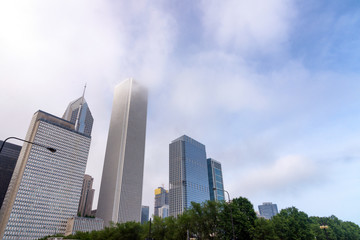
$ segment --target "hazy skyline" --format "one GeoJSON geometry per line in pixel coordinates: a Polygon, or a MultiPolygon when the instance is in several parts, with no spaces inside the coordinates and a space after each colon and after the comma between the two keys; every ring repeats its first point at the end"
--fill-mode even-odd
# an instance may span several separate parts
{"type": "Polygon", "coordinates": [[[360,1],[297,1],[293,0],[245,1],[240,0],[176,1],[78,1],[4,1],[0,3],[0,94],[1,124],[0,139],[13,136],[24,138],[33,114],[39,109],[60,117],[70,101],[81,96],[84,84],[87,83],[85,97],[94,118],[91,147],[86,173],[94,177],[95,198],[93,205],[96,209],[111,111],[114,86],[130,76],[149,88],[143,195],[143,205],[148,205],[152,215],[154,202],[154,190],[163,184],[168,190],[168,149],[171,141],[185,134],[206,145],[207,156],[221,161],[225,188],[234,197],[245,196],[254,204],[255,209],[264,202],[275,202],[279,209],[294,206],[312,216],[336,216],[341,219],[359,224],[357,201],[360,197],[359,183],[360,155],[360,83],[359,79],[360,59],[360,1]]]}

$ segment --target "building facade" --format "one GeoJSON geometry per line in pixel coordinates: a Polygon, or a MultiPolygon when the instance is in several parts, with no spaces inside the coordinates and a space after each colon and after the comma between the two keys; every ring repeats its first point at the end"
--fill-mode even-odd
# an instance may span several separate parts
{"type": "Polygon", "coordinates": [[[103,229],[104,227],[104,221],[101,219],[97,218],[71,217],[67,222],[65,234],[64,233],[65,236],[72,235],[79,231],[81,232],[85,232],[98,231],[103,229]]]}
{"type": "Polygon", "coordinates": [[[159,216],[160,218],[159,210],[162,206],[170,204],[169,203],[168,194],[169,196],[168,190],[167,190],[162,187],[157,187],[159,188],[155,189],[155,194],[154,211],[154,216],[159,216]]]}
{"type": "Polygon", "coordinates": [[[265,218],[266,219],[270,219],[277,214],[278,214],[278,210],[277,205],[270,202],[264,202],[263,204],[258,206],[259,210],[260,216],[265,218]]]}
{"type": "Polygon", "coordinates": [[[207,165],[205,146],[197,141],[185,135],[171,142],[169,149],[169,187],[170,185],[169,193],[169,215],[175,217],[191,206],[191,202],[195,202],[200,203],[210,199],[207,165]]]}
{"type": "Polygon", "coordinates": [[[51,153],[46,149],[37,145],[24,143],[11,179],[0,213],[0,239],[36,239],[56,233],[65,233],[66,223],[69,218],[76,216],[79,202],[83,179],[85,171],[91,139],[90,135],[76,131],[74,124],[66,120],[57,117],[42,111],[37,111],[33,117],[26,138],[27,141],[35,142],[42,145],[51,147],[56,149],[56,153],[51,153]]]}
{"type": "Polygon", "coordinates": [[[220,201],[225,200],[224,193],[224,188],[222,172],[221,163],[211,158],[208,158],[207,161],[209,184],[210,200],[215,201],[220,201]]]}
{"type": "Polygon", "coordinates": [[[160,208],[159,209],[159,217],[164,218],[168,217],[169,215],[169,205],[164,205],[160,208]]]}
{"type": "Polygon", "coordinates": [[[141,224],[143,224],[149,221],[149,206],[142,206],[141,209],[141,224]]]}
{"type": "Polygon", "coordinates": [[[91,216],[92,207],[95,189],[92,189],[93,181],[94,179],[89,175],[85,174],[84,176],[80,199],[79,203],[78,214],[79,215],[83,217],[87,216],[87,217],[91,216]]]}
{"type": "MultiPolygon", "coordinates": [[[[18,158],[21,150],[21,146],[6,142],[5,143],[1,153],[0,154],[0,209],[1,207],[7,190],[18,158]]],[[[0,141],[0,147],[3,143],[3,141],[0,141]]]]}
{"type": "Polygon", "coordinates": [[[145,142],[147,107],[147,90],[132,79],[128,79],[116,86],[115,91],[105,157],[97,211],[97,217],[104,219],[105,226],[108,226],[110,221],[117,223],[118,222],[136,221],[140,223],[141,213],[142,193],[144,164],[145,142]]]}

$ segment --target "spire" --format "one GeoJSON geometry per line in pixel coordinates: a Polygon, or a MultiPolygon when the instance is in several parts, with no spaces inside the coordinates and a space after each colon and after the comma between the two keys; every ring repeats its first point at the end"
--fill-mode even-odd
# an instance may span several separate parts
{"type": "Polygon", "coordinates": [[[78,131],[79,127],[79,119],[83,104],[84,104],[84,98],[86,87],[86,82],[85,84],[82,97],[81,99],[81,103],[78,111],[77,116],[75,123],[75,130],[78,131]]]}

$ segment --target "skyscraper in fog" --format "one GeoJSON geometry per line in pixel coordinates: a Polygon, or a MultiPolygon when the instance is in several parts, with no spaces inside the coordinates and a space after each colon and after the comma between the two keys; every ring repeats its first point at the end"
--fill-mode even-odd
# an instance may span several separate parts
{"type": "Polygon", "coordinates": [[[225,200],[224,195],[224,189],[222,172],[221,163],[211,158],[208,158],[207,161],[208,170],[209,182],[210,200],[215,201],[221,200],[225,200]]]}
{"type": "Polygon", "coordinates": [[[90,132],[85,133],[81,133],[77,131],[73,123],[42,111],[38,111],[34,115],[31,122],[26,136],[26,140],[55,148],[57,150],[54,154],[42,147],[35,145],[24,143],[21,151],[0,212],[0,239],[36,239],[56,233],[64,233],[67,220],[77,214],[78,207],[82,184],[86,166],[91,139],[90,132]]]}
{"type": "Polygon", "coordinates": [[[271,202],[264,202],[263,205],[258,205],[260,216],[266,218],[266,219],[270,219],[277,214],[278,214],[278,209],[276,204],[272,204],[271,202]]]}
{"type": "Polygon", "coordinates": [[[85,174],[82,187],[80,200],[79,202],[78,215],[83,216],[91,216],[91,213],[94,195],[95,190],[93,188],[92,190],[93,181],[94,179],[89,175],[85,174]]]}
{"type": "Polygon", "coordinates": [[[176,216],[191,206],[191,202],[195,202],[200,203],[210,199],[207,164],[205,146],[197,141],[183,134],[183,136],[171,142],[169,149],[169,181],[170,185],[169,194],[169,216],[176,216]]]}
{"type": "Polygon", "coordinates": [[[162,187],[157,187],[159,188],[155,189],[155,197],[154,212],[154,216],[160,216],[159,211],[159,210],[162,206],[167,205],[169,204],[168,195],[168,191],[166,190],[162,187]]]}
{"type": "Polygon", "coordinates": [[[119,222],[135,221],[140,222],[141,212],[143,177],[146,127],[147,107],[147,90],[132,79],[128,79],[116,86],[115,90],[111,117],[104,164],[97,211],[97,217],[104,219],[105,225],[108,226],[110,221],[119,222]]]}

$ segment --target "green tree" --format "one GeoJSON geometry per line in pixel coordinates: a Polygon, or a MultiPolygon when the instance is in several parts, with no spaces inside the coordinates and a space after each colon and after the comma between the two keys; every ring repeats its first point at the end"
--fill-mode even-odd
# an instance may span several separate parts
{"type": "Polygon", "coordinates": [[[275,228],[275,231],[278,237],[283,240],[314,240],[314,235],[311,231],[311,223],[306,213],[299,211],[296,207],[292,207],[281,210],[281,212],[272,218],[273,223],[275,228]]]}
{"type": "Polygon", "coordinates": [[[251,234],[253,240],[277,240],[279,239],[275,233],[275,230],[273,222],[270,220],[268,220],[263,218],[259,218],[255,220],[254,228],[252,229],[251,234]]]}

